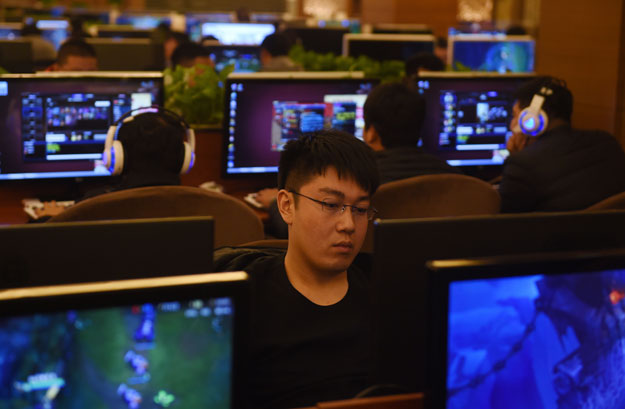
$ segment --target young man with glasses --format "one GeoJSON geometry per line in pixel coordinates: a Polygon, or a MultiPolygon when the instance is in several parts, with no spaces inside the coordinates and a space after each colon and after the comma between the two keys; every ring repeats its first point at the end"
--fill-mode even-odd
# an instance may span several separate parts
{"type": "MultiPolygon", "coordinates": [[[[278,182],[278,208],[288,227],[289,239],[286,254],[243,254],[236,266],[250,273],[252,285],[252,322],[248,374],[248,392],[250,407],[285,408],[311,406],[320,401],[350,398],[367,387],[368,369],[370,362],[370,304],[368,275],[352,265],[364,240],[369,220],[374,217],[375,211],[371,206],[370,199],[380,183],[372,151],[361,141],[345,132],[330,130],[288,141],[281,155],[278,182]]],[[[220,266],[218,251],[215,265],[220,266]]]]}

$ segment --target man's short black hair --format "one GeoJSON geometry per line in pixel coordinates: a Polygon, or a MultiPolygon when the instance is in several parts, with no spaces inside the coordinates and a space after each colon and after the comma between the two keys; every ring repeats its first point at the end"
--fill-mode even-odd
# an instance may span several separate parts
{"type": "Polygon", "coordinates": [[[402,83],[387,83],[376,86],[369,94],[364,105],[365,130],[373,126],[380,137],[382,145],[387,148],[410,146],[416,147],[421,136],[421,130],[425,115],[426,104],[424,99],[418,92],[415,86],[402,83]]]}
{"type": "Polygon", "coordinates": [[[32,23],[25,24],[22,28],[20,32],[21,36],[36,35],[42,35],[42,31],[38,28],[35,22],[30,22],[32,23]]]}
{"type": "Polygon", "coordinates": [[[124,147],[124,166],[123,173],[162,174],[166,173],[177,175],[180,171],[184,158],[184,145],[186,130],[183,124],[171,114],[165,113],[146,112],[136,115],[130,122],[121,123],[117,137],[124,147]]]}
{"type": "Polygon", "coordinates": [[[62,43],[57,53],[57,64],[65,64],[70,56],[86,57],[90,57],[97,58],[95,50],[89,43],[80,38],[71,38],[62,43]]]}
{"type": "Polygon", "coordinates": [[[420,52],[411,57],[406,61],[405,66],[405,73],[407,77],[418,73],[420,68],[430,71],[445,71],[445,63],[439,58],[434,54],[430,52],[420,52]]]}
{"type": "Polygon", "coordinates": [[[542,108],[550,119],[558,118],[570,122],[573,110],[573,96],[563,80],[549,76],[541,76],[527,82],[519,87],[516,91],[514,95],[515,100],[519,102],[519,107],[523,109],[529,106],[535,94],[539,93],[544,86],[552,90],[552,94],[545,97],[542,108]]]}
{"type": "Polygon", "coordinates": [[[285,35],[281,33],[274,33],[265,37],[260,46],[261,48],[266,50],[271,56],[275,57],[280,56],[284,56],[288,55],[292,44],[289,38],[285,35]]]}
{"type": "Polygon", "coordinates": [[[314,177],[325,174],[327,168],[334,168],[340,179],[351,179],[370,195],[374,194],[379,184],[379,176],[373,152],[366,144],[350,134],[343,131],[331,129],[304,135],[286,143],[280,157],[278,180],[278,188],[297,191],[314,177]]]}
{"type": "Polygon", "coordinates": [[[185,66],[192,65],[193,60],[198,57],[210,56],[210,52],[204,47],[196,43],[192,42],[186,42],[178,45],[173,52],[171,58],[172,67],[176,67],[177,65],[181,65],[185,66]]]}

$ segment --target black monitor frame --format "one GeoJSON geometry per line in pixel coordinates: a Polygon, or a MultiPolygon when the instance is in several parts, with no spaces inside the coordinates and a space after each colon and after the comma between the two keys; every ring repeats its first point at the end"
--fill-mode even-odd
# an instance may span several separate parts
{"type": "Polygon", "coordinates": [[[0,295],[0,318],[88,309],[111,308],[165,302],[202,300],[221,297],[231,297],[234,307],[234,314],[232,340],[232,370],[230,394],[231,409],[242,407],[244,400],[244,368],[247,338],[249,331],[249,286],[247,273],[242,272],[205,274],[184,276],[127,280],[74,285],[67,285],[8,290],[3,291],[0,295]]]}
{"type": "Polygon", "coordinates": [[[625,248],[604,251],[595,251],[559,252],[493,257],[444,260],[433,260],[427,263],[429,289],[428,300],[428,329],[427,366],[426,409],[445,408],[447,399],[447,381],[449,292],[450,284],[459,281],[529,276],[537,274],[551,276],[567,274],[590,273],[609,270],[625,270],[625,248]]]}
{"type": "Polygon", "coordinates": [[[470,257],[484,257],[533,253],[537,252],[598,250],[625,247],[625,237],[619,227],[625,225],[625,211],[543,213],[390,220],[375,220],[374,225],[374,244],[372,284],[375,305],[374,316],[376,340],[373,370],[373,382],[377,384],[397,384],[410,391],[422,391],[425,386],[425,378],[428,285],[425,264],[428,260],[470,257]]]}
{"type": "Polygon", "coordinates": [[[28,287],[123,279],[206,273],[212,271],[212,254],[214,246],[214,222],[212,217],[179,217],[171,218],[57,223],[40,223],[0,227],[0,240],[3,244],[0,249],[0,288],[28,287]]]}
{"type": "MultiPolygon", "coordinates": [[[[358,43],[366,45],[367,44],[400,44],[410,45],[413,44],[425,45],[423,46],[431,45],[431,51],[434,50],[436,39],[434,35],[428,34],[345,34],[343,37],[342,56],[349,56],[357,58],[360,55],[354,55],[353,48],[349,45],[358,43]]],[[[391,58],[391,60],[395,60],[404,61],[412,56],[412,55],[403,57],[399,56],[396,58],[391,58]]],[[[362,54],[374,60],[380,60],[376,58],[368,54],[362,54]]]]}

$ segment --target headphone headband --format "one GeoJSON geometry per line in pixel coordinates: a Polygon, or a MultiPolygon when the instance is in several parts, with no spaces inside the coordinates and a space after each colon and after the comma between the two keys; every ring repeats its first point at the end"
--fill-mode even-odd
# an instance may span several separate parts
{"type": "Polygon", "coordinates": [[[104,164],[114,176],[122,173],[124,162],[124,154],[122,142],[117,139],[119,130],[124,123],[134,120],[135,113],[139,111],[143,113],[155,113],[164,116],[168,116],[180,124],[185,130],[186,141],[184,141],[184,156],[180,171],[181,174],[189,171],[194,164],[195,152],[195,133],[182,116],[173,111],[158,105],[153,105],[149,106],[132,109],[126,112],[111,125],[107,133],[103,155],[104,164]]]}

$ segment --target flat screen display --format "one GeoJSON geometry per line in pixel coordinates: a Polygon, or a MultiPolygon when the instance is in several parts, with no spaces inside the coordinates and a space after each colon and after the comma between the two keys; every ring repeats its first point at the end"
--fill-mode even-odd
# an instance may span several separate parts
{"type": "Polygon", "coordinates": [[[202,24],[202,37],[213,35],[221,44],[232,45],[260,45],[265,37],[275,32],[275,27],[273,24],[259,23],[229,23],[207,22],[202,24]]]}
{"type": "Polygon", "coordinates": [[[26,316],[0,317],[0,406],[10,408],[131,408],[230,408],[233,356],[233,335],[234,303],[230,297],[181,300],[92,309],[67,310],[26,316]]]}
{"type": "Polygon", "coordinates": [[[535,41],[531,38],[522,36],[482,35],[465,35],[452,37],[449,43],[451,50],[450,54],[451,59],[450,64],[453,70],[460,71],[482,71],[506,73],[534,72],[535,41]]]}
{"type": "Polygon", "coordinates": [[[225,164],[224,175],[277,172],[280,153],[285,143],[305,133],[331,128],[342,130],[362,139],[364,127],[363,106],[369,92],[377,84],[377,80],[365,79],[286,79],[229,79],[226,90],[227,98],[224,133],[226,139],[225,164]]]}
{"type": "Polygon", "coordinates": [[[29,179],[74,177],[105,176],[110,174],[102,163],[102,153],[108,128],[127,111],[162,103],[162,74],[150,74],[145,75],[101,76],[93,73],[88,76],[22,75],[0,77],[0,117],[5,118],[0,127],[0,179],[29,179]]]}
{"type": "Polygon", "coordinates": [[[344,55],[355,57],[365,56],[378,61],[393,60],[405,61],[419,53],[426,52],[433,53],[435,37],[431,35],[382,34],[349,34],[344,37],[344,55]]]}
{"type": "Polygon", "coordinates": [[[260,53],[260,48],[257,46],[240,46],[215,45],[206,47],[209,51],[210,58],[215,62],[215,67],[218,72],[230,65],[234,66],[234,72],[247,73],[257,72],[261,70],[260,53]]]}

